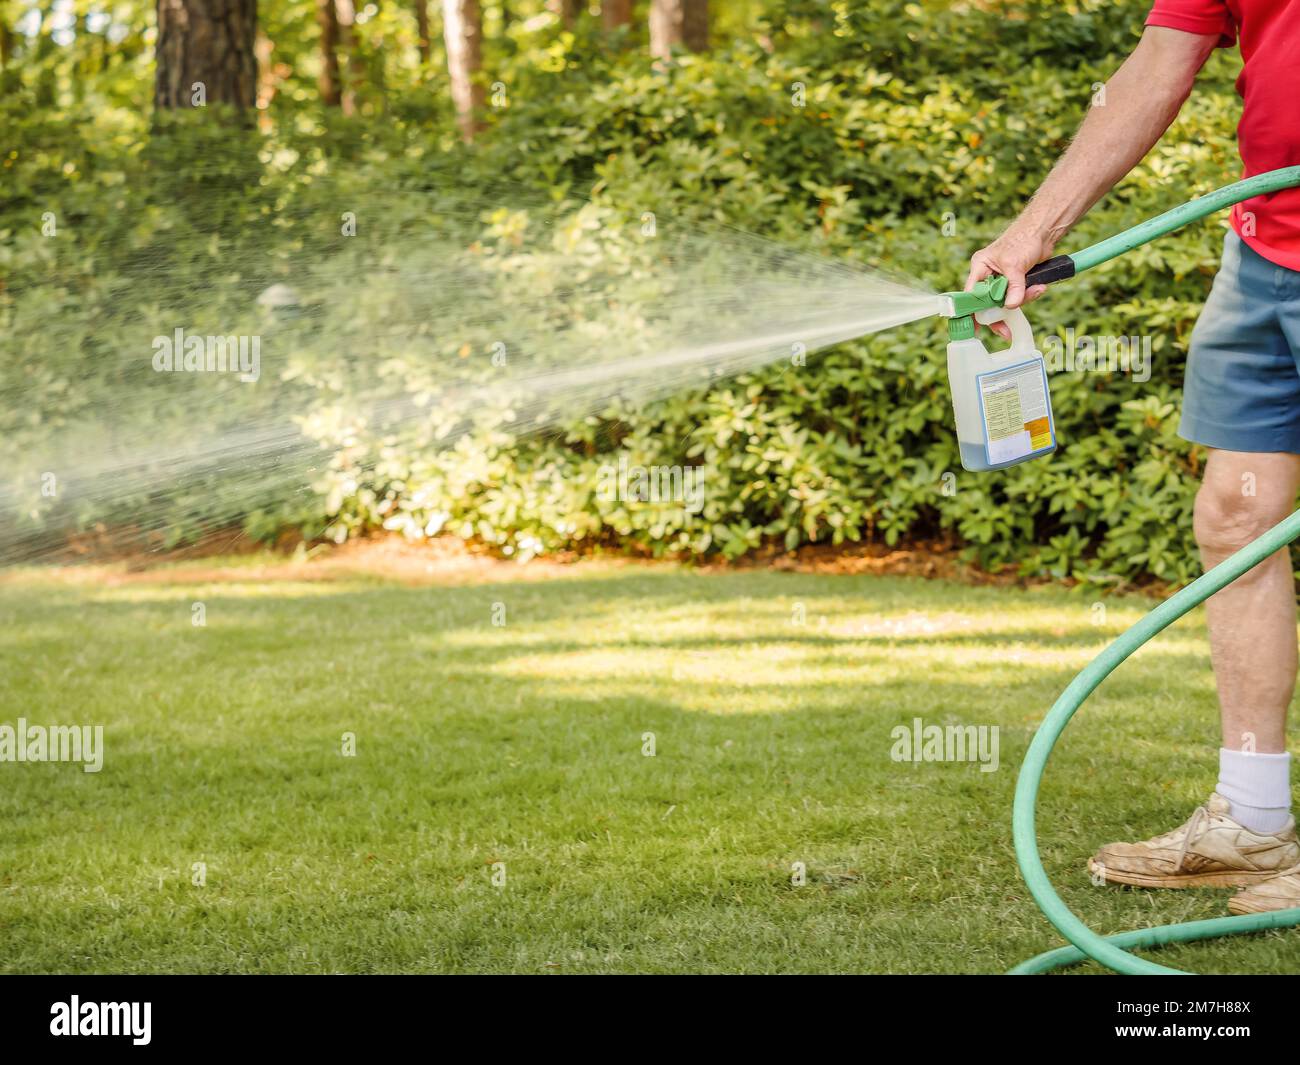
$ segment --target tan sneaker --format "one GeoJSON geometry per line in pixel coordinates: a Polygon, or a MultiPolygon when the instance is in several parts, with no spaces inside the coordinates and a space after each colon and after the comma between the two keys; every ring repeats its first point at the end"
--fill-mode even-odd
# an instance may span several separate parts
{"type": "Polygon", "coordinates": [[[1248,914],[1300,907],[1300,869],[1272,877],[1240,892],[1229,900],[1228,907],[1232,914],[1248,914]]]}
{"type": "Polygon", "coordinates": [[[1300,866],[1300,848],[1293,818],[1278,834],[1260,834],[1252,832],[1229,817],[1230,801],[1215,792],[1182,827],[1140,843],[1115,843],[1104,846],[1089,862],[1089,872],[1111,883],[1148,887],[1180,888],[1197,886],[1214,887],[1244,886],[1265,881],[1300,866]]]}

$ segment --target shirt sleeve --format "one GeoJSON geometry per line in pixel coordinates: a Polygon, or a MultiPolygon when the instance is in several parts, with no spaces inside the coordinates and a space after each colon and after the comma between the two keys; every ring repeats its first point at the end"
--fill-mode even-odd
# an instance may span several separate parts
{"type": "Polygon", "coordinates": [[[1156,0],[1144,24],[1151,26],[1169,28],[1200,35],[1218,34],[1220,38],[1217,47],[1233,47],[1237,38],[1236,27],[1226,0],[1156,0]]]}

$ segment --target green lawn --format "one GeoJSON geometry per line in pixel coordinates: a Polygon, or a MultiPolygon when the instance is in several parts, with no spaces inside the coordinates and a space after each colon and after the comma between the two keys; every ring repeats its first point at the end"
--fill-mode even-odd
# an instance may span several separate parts
{"type": "MultiPolygon", "coordinates": [[[[1030,901],[1016,874],[1008,824],[1016,771],[1032,731],[1069,676],[1151,603],[1116,599],[1100,620],[1089,599],[1062,590],[977,588],[917,579],[732,573],[582,564],[551,579],[413,586],[356,576],[326,581],[199,580],[204,574],[178,566],[166,582],[104,586],[31,571],[0,583],[0,723],[103,724],[107,755],[98,775],[64,764],[1,764],[0,969],[11,972],[996,972],[1060,942],[1030,901]],[[929,724],[999,725],[1001,765],[893,762],[891,729],[919,717],[929,724]],[[340,754],[345,732],[356,734],[356,757],[340,754]],[[192,625],[192,603],[205,604],[206,627],[192,625]],[[806,863],[806,885],[791,884],[794,863],[806,863]],[[206,862],[206,884],[192,884],[194,862],[206,862]],[[643,733],[654,733],[655,756],[643,755],[643,733]]],[[[1213,789],[1217,745],[1213,692],[1200,614],[1168,632],[1113,677],[1083,709],[1049,768],[1041,814],[1044,860],[1068,902],[1103,932],[1224,914],[1228,891],[1144,892],[1091,886],[1083,862],[1098,843],[1168,829],[1213,789]]],[[[1213,973],[1293,971],[1296,932],[1165,949],[1166,962],[1213,973]]]]}

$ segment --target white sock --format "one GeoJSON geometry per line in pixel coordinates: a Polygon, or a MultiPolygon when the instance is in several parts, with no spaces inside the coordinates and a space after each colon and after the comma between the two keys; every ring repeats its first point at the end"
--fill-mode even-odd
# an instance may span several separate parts
{"type": "Polygon", "coordinates": [[[1221,748],[1219,778],[1216,791],[1231,803],[1230,816],[1244,827],[1256,833],[1273,834],[1284,828],[1289,820],[1291,802],[1289,753],[1258,753],[1221,748]]]}

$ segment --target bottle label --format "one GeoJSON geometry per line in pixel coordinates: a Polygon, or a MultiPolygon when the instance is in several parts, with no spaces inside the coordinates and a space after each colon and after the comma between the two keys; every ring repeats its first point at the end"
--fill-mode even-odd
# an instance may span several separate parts
{"type": "Polygon", "coordinates": [[[980,402],[987,460],[991,466],[1015,461],[1055,449],[1054,430],[1044,364],[1040,358],[978,375],[976,380],[980,402]]]}

